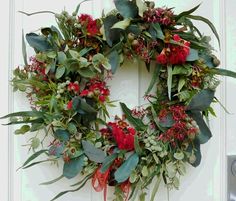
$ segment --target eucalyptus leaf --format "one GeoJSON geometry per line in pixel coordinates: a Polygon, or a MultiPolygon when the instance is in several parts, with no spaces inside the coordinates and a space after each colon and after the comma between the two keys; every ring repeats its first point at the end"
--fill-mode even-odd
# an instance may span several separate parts
{"type": "Polygon", "coordinates": [[[114,161],[118,156],[117,152],[116,154],[115,152],[114,154],[107,156],[104,160],[101,167],[100,171],[101,173],[105,173],[110,167],[113,163],[114,161]]]}
{"type": "Polygon", "coordinates": [[[55,75],[56,79],[60,79],[65,73],[66,69],[65,66],[60,66],[62,67],[58,67],[56,70],[56,74],[55,75]]]}
{"type": "Polygon", "coordinates": [[[128,0],[114,0],[115,5],[120,14],[125,18],[135,18],[138,14],[138,7],[132,2],[128,0]]]}
{"type": "Polygon", "coordinates": [[[209,107],[213,100],[215,95],[215,91],[213,91],[209,89],[206,89],[202,90],[192,98],[190,103],[189,104],[187,108],[187,110],[196,110],[201,111],[205,110],[209,107]]]}
{"type": "Polygon", "coordinates": [[[118,53],[117,50],[113,50],[108,56],[109,62],[111,66],[112,73],[114,74],[119,66],[120,62],[120,58],[118,53]]]}
{"type": "Polygon", "coordinates": [[[144,130],[146,127],[144,123],[143,123],[141,119],[136,118],[132,116],[132,112],[131,111],[124,103],[120,103],[122,110],[126,116],[127,120],[137,129],[135,130],[141,131],[139,130],[144,130]]]}
{"type": "Polygon", "coordinates": [[[45,150],[41,150],[37,152],[36,152],[33,154],[24,162],[23,167],[27,165],[33,160],[40,156],[42,154],[48,152],[48,150],[47,150],[43,149],[45,150]]]}
{"type": "Polygon", "coordinates": [[[91,142],[83,140],[82,143],[82,147],[83,145],[84,152],[88,157],[90,160],[98,163],[103,163],[106,157],[106,153],[100,149],[96,148],[91,142]]]}
{"type": "Polygon", "coordinates": [[[50,50],[52,50],[52,47],[48,41],[46,37],[39,35],[38,35],[34,33],[29,33],[27,34],[26,35],[26,39],[30,46],[34,48],[35,50],[44,52],[50,50]]]}
{"type": "Polygon", "coordinates": [[[139,160],[139,158],[137,154],[138,153],[134,153],[117,169],[114,175],[115,175],[115,180],[119,183],[121,183],[127,180],[130,176],[131,172],[135,169],[138,164],[139,160]]]}
{"type": "Polygon", "coordinates": [[[143,17],[143,13],[148,9],[147,5],[145,4],[146,3],[141,0],[136,0],[136,4],[138,8],[139,13],[138,11],[140,17],[143,17]]]}
{"type": "Polygon", "coordinates": [[[69,179],[73,178],[79,174],[82,170],[84,165],[84,157],[86,156],[82,155],[81,157],[73,159],[68,162],[66,162],[64,163],[63,172],[63,176],[69,179]]]}
{"type": "Polygon", "coordinates": [[[127,18],[114,24],[111,28],[112,29],[120,29],[124,30],[130,25],[131,19],[127,18]]]}
{"type": "Polygon", "coordinates": [[[70,135],[68,131],[61,129],[57,129],[54,134],[55,137],[61,141],[68,141],[70,139],[70,135]]]}
{"type": "Polygon", "coordinates": [[[187,11],[185,11],[181,13],[175,17],[175,20],[178,22],[182,17],[187,16],[194,12],[195,11],[199,8],[201,4],[200,4],[195,7],[187,11]]]}
{"type": "Polygon", "coordinates": [[[188,115],[194,119],[199,127],[200,131],[200,133],[196,135],[196,139],[198,139],[199,143],[202,144],[206,143],[212,136],[212,134],[210,130],[205,122],[203,118],[203,116],[200,111],[188,111],[188,115]]]}
{"type": "Polygon", "coordinates": [[[199,59],[199,57],[198,50],[190,48],[190,52],[186,59],[186,61],[195,61],[199,59]]]}

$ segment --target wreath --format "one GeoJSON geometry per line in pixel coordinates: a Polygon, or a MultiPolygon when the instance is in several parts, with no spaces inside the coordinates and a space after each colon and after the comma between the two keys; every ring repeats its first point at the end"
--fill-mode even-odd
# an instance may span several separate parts
{"type": "MultiPolygon", "coordinates": [[[[179,188],[179,176],[184,175],[186,165],[190,164],[195,167],[199,165],[201,160],[200,146],[211,138],[212,134],[205,121],[211,115],[216,115],[210,103],[219,101],[215,96],[215,91],[219,83],[216,75],[222,75],[236,77],[236,73],[216,67],[220,64],[210,44],[210,37],[202,35],[192,21],[199,20],[207,23],[219,42],[219,37],[213,24],[206,18],[192,14],[200,5],[179,14],[174,14],[173,8],[161,7],[156,8],[153,2],[138,0],[114,0],[116,9],[98,19],[94,19],[88,14],[78,14],[80,3],[71,16],[67,11],[54,15],[58,26],[42,28],[40,34],[34,33],[28,33],[25,37],[27,42],[35,50],[35,55],[28,59],[23,48],[24,65],[15,69],[12,82],[14,90],[24,92],[29,100],[32,110],[12,113],[4,117],[10,119],[9,124],[24,124],[19,129],[15,130],[15,134],[21,134],[30,133],[30,149],[34,152],[25,162],[21,168],[25,169],[43,162],[50,162],[54,163],[60,160],[64,160],[63,173],[59,178],[43,184],[50,184],[62,178],[73,178],[80,174],[83,178],[69,190],[60,193],[51,200],[54,200],[67,193],[76,191],[82,188],[88,180],[92,180],[92,187],[97,191],[103,191],[106,201],[107,186],[114,186],[115,201],[134,199],[138,195],[140,200],[145,200],[145,190],[152,181],[156,181],[150,201],[153,201],[159,185],[162,180],[168,189],[179,188]],[[124,115],[110,119],[107,107],[113,107],[114,103],[109,97],[111,91],[106,82],[115,75],[116,70],[124,63],[124,59],[131,60],[135,58],[144,61],[147,69],[153,76],[144,96],[148,102],[148,106],[138,106],[134,108],[128,108],[125,103],[120,103],[124,115]],[[42,161],[33,161],[41,155],[45,155],[46,159],[42,161]],[[155,64],[153,69],[151,63],[155,64]]],[[[23,47],[27,46],[23,38],[23,47]]]]}

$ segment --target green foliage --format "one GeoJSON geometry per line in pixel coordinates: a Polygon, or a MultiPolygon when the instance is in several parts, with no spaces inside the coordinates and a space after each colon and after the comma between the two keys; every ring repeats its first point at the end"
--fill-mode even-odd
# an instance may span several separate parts
{"type": "Polygon", "coordinates": [[[63,176],[69,179],[73,178],[79,174],[82,170],[84,165],[84,157],[86,156],[82,155],[81,157],[73,159],[66,163],[64,163],[63,172],[63,176]]]}
{"type": "Polygon", "coordinates": [[[133,154],[118,168],[115,173],[115,180],[119,183],[126,181],[129,177],[132,171],[133,170],[135,169],[139,161],[139,158],[137,154],[135,153],[133,154]]]}
{"type": "Polygon", "coordinates": [[[87,141],[84,141],[83,139],[82,143],[84,151],[84,152],[88,157],[90,160],[95,162],[100,163],[104,162],[106,155],[107,154],[103,151],[95,147],[91,142],[87,141]]]}
{"type": "Polygon", "coordinates": [[[138,9],[135,3],[132,2],[128,0],[114,0],[115,5],[120,14],[125,18],[135,18],[138,14],[138,9]]]}

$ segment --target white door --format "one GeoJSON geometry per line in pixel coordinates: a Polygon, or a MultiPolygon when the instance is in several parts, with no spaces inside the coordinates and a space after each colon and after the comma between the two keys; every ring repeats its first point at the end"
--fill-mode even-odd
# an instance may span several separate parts
{"type": "MultiPolygon", "coordinates": [[[[214,137],[206,144],[202,148],[203,159],[201,165],[197,168],[188,167],[186,176],[181,179],[181,186],[179,191],[170,191],[170,201],[226,201],[226,154],[236,154],[236,150],[235,146],[236,140],[236,109],[235,102],[236,80],[223,78],[221,87],[217,90],[217,96],[221,101],[233,115],[227,115],[219,105],[215,107],[218,117],[210,121],[211,127],[214,137]]],[[[11,89],[8,85],[8,81],[11,76],[11,69],[22,63],[21,52],[21,46],[22,28],[25,33],[38,30],[41,26],[48,26],[54,24],[54,17],[49,14],[36,15],[28,17],[17,12],[18,10],[29,12],[33,12],[47,10],[58,12],[65,9],[72,12],[75,8],[78,2],[77,0],[58,0],[54,1],[46,0],[10,0],[5,3],[1,13],[1,18],[5,23],[1,33],[3,57],[1,61],[0,85],[1,101],[1,116],[9,112],[27,109],[26,99],[20,94],[12,94],[11,89]]],[[[57,193],[67,189],[72,182],[65,179],[49,186],[39,186],[40,183],[53,179],[59,176],[61,171],[61,167],[51,166],[47,164],[43,164],[28,170],[23,170],[15,171],[21,165],[27,157],[27,148],[20,146],[27,143],[27,139],[23,137],[13,136],[13,128],[1,127],[0,164],[1,164],[0,178],[2,178],[0,185],[0,201],[47,201],[54,197],[57,193]]],[[[203,2],[200,8],[196,13],[204,16],[211,20],[216,26],[220,33],[222,41],[222,52],[218,54],[222,62],[222,68],[229,66],[231,70],[236,70],[236,58],[233,52],[236,42],[235,30],[236,32],[235,13],[236,4],[234,0],[228,0],[224,2],[220,0],[208,0],[203,2]]],[[[138,69],[131,64],[127,63],[118,73],[111,83],[112,99],[119,100],[127,103],[130,107],[135,106],[143,102],[142,96],[150,78],[144,67],[140,63],[138,69]]],[[[81,191],[67,195],[57,200],[62,201],[103,201],[102,194],[94,192],[89,182],[81,191]]],[[[114,6],[111,0],[94,0],[84,3],[81,7],[81,12],[88,13],[96,17],[101,16],[102,10],[108,11],[114,6]]],[[[201,2],[200,0],[190,0],[186,1],[178,0],[157,0],[156,5],[161,6],[176,7],[176,13],[193,7],[201,2]]],[[[155,200],[167,201],[167,192],[162,185],[155,200]]],[[[213,35],[207,26],[199,24],[200,29],[207,35],[213,35]]],[[[119,107],[111,112],[115,114],[120,112],[119,107]]],[[[213,45],[217,48],[217,43],[213,39],[213,45]]],[[[107,198],[111,199],[112,189],[107,198]]],[[[30,47],[26,48],[30,51],[30,47]]]]}

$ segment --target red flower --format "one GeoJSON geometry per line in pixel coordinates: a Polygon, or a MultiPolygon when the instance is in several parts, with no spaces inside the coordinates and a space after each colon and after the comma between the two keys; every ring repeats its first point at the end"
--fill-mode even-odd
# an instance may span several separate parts
{"type": "Polygon", "coordinates": [[[73,82],[69,83],[68,88],[69,91],[73,91],[77,93],[78,91],[79,93],[80,88],[78,84],[76,83],[71,83],[73,82]]]}
{"type": "Polygon", "coordinates": [[[116,122],[109,122],[108,124],[108,128],[110,129],[101,129],[101,133],[106,136],[109,137],[109,135],[114,138],[116,142],[119,149],[121,150],[125,150],[129,151],[134,150],[134,137],[136,132],[134,128],[130,127],[129,126],[126,122],[123,124],[116,122]],[[124,126],[125,124],[125,128],[124,126]]]}
{"type": "Polygon", "coordinates": [[[172,106],[171,105],[170,110],[172,114],[172,118],[176,121],[178,121],[186,119],[187,115],[185,111],[185,107],[183,106],[178,105],[176,106],[172,106]]]}
{"type": "Polygon", "coordinates": [[[70,110],[72,109],[73,101],[72,100],[68,102],[67,105],[67,109],[70,110]]]}
{"type": "Polygon", "coordinates": [[[156,57],[157,62],[164,65],[169,64],[181,64],[185,63],[188,55],[189,55],[190,51],[190,42],[181,39],[179,35],[175,34],[173,37],[174,42],[175,41],[183,44],[183,46],[179,45],[168,44],[168,47],[163,49],[161,53],[156,57]]]}
{"type": "Polygon", "coordinates": [[[79,20],[81,24],[81,25],[85,27],[87,31],[87,34],[93,36],[99,33],[99,25],[98,27],[97,22],[98,21],[94,20],[93,19],[90,15],[86,14],[81,14],[79,18],[79,20]]]}
{"type": "Polygon", "coordinates": [[[105,102],[107,98],[110,94],[110,90],[107,88],[106,83],[97,79],[91,79],[90,82],[87,83],[86,89],[83,90],[80,94],[80,96],[85,97],[83,96],[90,97],[90,98],[94,96],[97,97],[100,102],[103,103],[105,102]]]}

